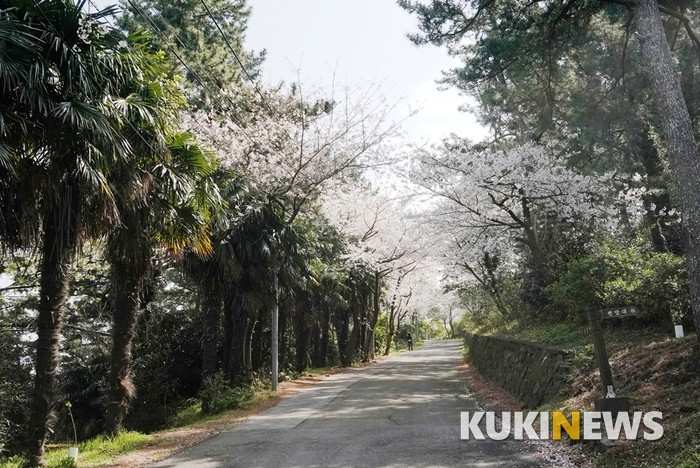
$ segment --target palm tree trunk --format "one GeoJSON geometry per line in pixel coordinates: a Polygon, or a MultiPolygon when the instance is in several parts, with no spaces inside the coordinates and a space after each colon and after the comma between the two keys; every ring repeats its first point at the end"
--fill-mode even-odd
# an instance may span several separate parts
{"type": "Polygon", "coordinates": [[[279,355],[278,362],[279,370],[285,370],[287,362],[287,349],[288,343],[286,330],[287,328],[287,321],[289,301],[281,298],[280,303],[278,320],[279,328],[279,355]]]}
{"type": "Polygon", "coordinates": [[[68,225],[61,229],[57,214],[51,213],[46,217],[42,255],[40,287],[40,300],[38,309],[36,351],[36,370],[30,417],[30,452],[29,467],[42,467],[47,433],[52,432],[55,377],[59,358],[59,341],[65,309],[65,303],[69,295],[70,275],[71,262],[77,239],[77,216],[71,203],[68,225]]]}
{"type": "Polygon", "coordinates": [[[341,366],[346,362],[345,355],[349,334],[350,307],[352,307],[351,304],[348,308],[344,308],[337,314],[338,318],[336,321],[337,343],[340,360],[341,366]]]}
{"type": "Polygon", "coordinates": [[[243,347],[244,352],[243,356],[242,377],[244,384],[250,384],[252,381],[252,343],[254,328],[258,318],[258,311],[254,314],[251,314],[246,324],[243,347]]]}
{"type": "Polygon", "coordinates": [[[670,162],[671,170],[677,190],[677,198],[681,208],[684,240],[694,323],[700,341],[700,189],[700,160],[697,152],[691,120],[663,28],[657,0],[637,0],[632,6],[637,25],[637,33],[656,104],[670,162]]]}
{"type": "Polygon", "coordinates": [[[317,317],[314,321],[313,325],[312,334],[312,366],[316,368],[324,367],[324,357],[321,350],[322,334],[321,322],[317,317]]]}
{"type": "Polygon", "coordinates": [[[136,332],[138,314],[141,307],[141,301],[145,276],[141,278],[128,278],[122,286],[118,281],[113,281],[118,288],[113,303],[112,347],[110,369],[110,398],[107,404],[106,421],[106,433],[113,437],[118,436],[129,405],[135,394],[135,388],[132,382],[130,373],[131,361],[131,345],[136,332]]]}
{"type": "Polygon", "coordinates": [[[245,354],[244,350],[248,316],[243,306],[242,301],[232,302],[230,306],[231,322],[231,329],[229,367],[227,371],[230,384],[234,386],[239,386],[245,384],[244,368],[245,354]]]}
{"type": "MultiPolygon", "coordinates": [[[[202,358],[202,369],[201,374],[203,386],[206,380],[214,376],[216,372],[218,357],[218,339],[219,324],[221,312],[221,303],[219,291],[215,286],[209,284],[201,287],[202,301],[202,342],[201,346],[202,358]]],[[[202,404],[202,412],[208,412],[210,403],[207,399],[203,399],[202,404]]]]}
{"type": "Polygon", "coordinates": [[[263,351],[262,347],[263,343],[263,324],[262,320],[257,320],[253,327],[252,334],[251,345],[252,349],[251,354],[251,359],[252,369],[259,370],[263,367],[263,351]]]}
{"type": "Polygon", "coordinates": [[[300,318],[299,318],[296,336],[296,364],[295,368],[297,372],[303,372],[309,365],[308,359],[309,351],[308,351],[311,334],[307,323],[307,319],[303,312],[300,312],[300,318]]]}
{"type": "Polygon", "coordinates": [[[328,366],[332,361],[332,356],[329,355],[330,333],[330,321],[331,317],[330,308],[326,307],[323,314],[322,334],[321,339],[321,353],[323,361],[322,367],[328,366]]]}
{"type": "Polygon", "coordinates": [[[223,322],[223,367],[227,381],[231,379],[230,370],[231,351],[233,336],[233,315],[234,305],[238,299],[235,291],[228,290],[224,299],[223,322]]]}

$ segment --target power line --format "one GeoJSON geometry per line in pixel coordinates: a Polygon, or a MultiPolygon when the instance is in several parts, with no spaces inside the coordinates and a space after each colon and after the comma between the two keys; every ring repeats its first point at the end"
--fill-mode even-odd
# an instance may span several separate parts
{"type": "MultiPolygon", "coordinates": [[[[218,106],[222,113],[227,115],[227,117],[239,127],[244,135],[251,143],[255,143],[251,136],[246,132],[245,127],[232,116],[227,113],[226,107],[221,101],[216,94],[202,79],[199,73],[193,69],[169,42],[165,37],[163,32],[143,10],[135,3],[131,0],[126,0],[137,14],[141,16],[150,26],[150,28],[160,39],[168,49],[194,78],[197,83],[209,94],[212,99],[218,106]]],[[[174,35],[179,42],[190,54],[191,51],[180,39],[175,33],[174,35]]],[[[235,109],[236,105],[228,95],[222,94],[229,102],[235,109]]],[[[176,29],[168,21],[159,14],[164,23],[171,28],[176,29]]],[[[98,7],[93,2],[93,0],[87,0],[90,4],[99,11],[98,7]]],[[[200,63],[196,62],[199,68],[206,71],[206,68],[200,63]]],[[[113,28],[117,29],[115,25],[105,17],[105,19],[113,28]]],[[[201,129],[202,127],[196,119],[192,121],[201,129]]],[[[131,50],[135,51],[132,45],[128,45],[131,50]]],[[[211,74],[210,77],[215,78],[211,74]]]]}
{"type": "MultiPolygon", "coordinates": [[[[126,0],[134,10],[138,14],[147,21],[154,33],[160,38],[163,43],[185,68],[194,76],[195,80],[203,89],[209,93],[211,97],[219,106],[222,111],[226,111],[225,107],[218,97],[202,79],[198,72],[194,70],[167,40],[163,32],[143,10],[132,0],[126,0]]],[[[242,127],[234,118],[231,119],[238,125],[242,127]]],[[[198,64],[203,69],[205,68],[200,64],[198,64]]],[[[230,103],[235,106],[232,100],[230,103]]],[[[92,4],[92,0],[88,1],[92,4]]]]}
{"type": "Polygon", "coordinates": [[[241,68],[243,72],[248,79],[254,87],[260,97],[261,97],[262,102],[267,106],[271,113],[272,112],[264,96],[260,90],[257,84],[248,71],[245,66],[243,62],[240,58],[238,54],[233,47],[225,33],[219,25],[205,1],[206,0],[200,0],[206,11],[219,32],[222,36],[226,44],[241,68]]]}
{"type": "Polygon", "coordinates": [[[228,38],[216,20],[208,6],[204,0],[200,0],[205,9],[207,13],[222,36],[229,49],[230,50],[246,76],[253,85],[257,87],[256,83],[245,67],[244,63],[242,61],[235,50],[232,46],[228,38]]]}
{"type": "MultiPolygon", "coordinates": [[[[192,55],[194,55],[194,53],[180,37],[175,26],[165,18],[161,12],[157,9],[155,9],[155,13],[170,31],[172,32],[175,39],[180,45],[183,48],[192,55]]],[[[217,80],[216,76],[212,73],[201,63],[195,59],[194,61],[198,68],[206,73],[213,83],[216,84],[217,80]]],[[[157,30],[162,33],[162,31],[146,14],[141,7],[137,7],[137,12],[157,30]]],[[[225,92],[225,90],[222,86],[216,85],[219,90],[223,92],[223,95],[233,108],[237,107],[237,105],[225,92]]],[[[245,128],[232,117],[231,118],[241,129],[245,128]]],[[[199,80],[198,82],[204,86],[199,80]]],[[[212,95],[214,94],[209,90],[212,95]]],[[[89,0],[92,4],[92,0],[89,0]]],[[[223,107],[221,110],[224,111],[223,107]]],[[[244,70],[246,74],[248,73],[244,70]]]]}

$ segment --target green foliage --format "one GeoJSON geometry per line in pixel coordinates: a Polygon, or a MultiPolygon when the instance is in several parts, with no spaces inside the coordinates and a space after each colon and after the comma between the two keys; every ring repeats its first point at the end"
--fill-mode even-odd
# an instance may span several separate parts
{"type": "Polygon", "coordinates": [[[147,443],[151,439],[147,435],[136,432],[128,431],[122,431],[118,437],[113,437],[99,436],[82,443],[78,446],[79,450],[79,464],[75,466],[73,459],[66,456],[67,449],[63,447],[49,450],[46,457],[46,464],[47,468],[53,468],[76,467],[82,465],[97,467],[109,466],[109,461],[115,457],[133,451],[147,443]]]}
{"type": "Polygon", "coordinates": [[[211,104],[212,96],[207,96],[211,90],[217,98],[222,88],[228,89],[240,87],[247,78],[238,60],[239,58],[246,70],[253,78],[257,77],[265,53],[257,55],[244,50],[243,42],[250,12],[245,0],[206,0],[209,13],[200,0],[178,0],[165,3],[152,0],[137,0],[132,2],[122,1],[124,13],[119,19],[119,25],[130,31],[146,30],[154,35],[154,46],[170,52],[169,57],[176,72],[186,77],[199,105],[211,104]],[[175,54],[182,58],[187,65],[183,65],[175,54]],[[229,48],[230,43],[238,59],[234,55],[229,48]],[[225,40],[218,28],[222,28],[225,40]]]}
{"type": "Polygon", "coordinates": [[[75,428],[79,440],[87,440],[97,436],[103,431],[106,393],[108,388],[107,379],[109,364],[109,357],[105,354],[98,354],[87,362],[72,361],[67,362],[59,377],[59,386],[60,396],[56,411],[58,416],[56,427],[57,439],[62,440],[74,440],[74,428],[70,413],[72,412],[75,423],[75,428]],[[71,407],[66,407],[69,402],[71,407]]]}
{"type": "Polygon", "coordinates": [[[175,414],[169,426],[176,428],[190,425],[202,419],[202,405],[200,400],[190,399],[184,402],[185,406],[175,414]]]}
{"type": "Polygon", "coordinates": [[[635,305],[640,310],[639,321],[658,324],[687,323],[690,319],[689,293],[684,259],[671,253],[661,253],[653,251],[649,245],[639,240],[627,244],[621,239],[609,239],[597,245],[589,255],[571,262],[566,273],[546,289],[554,309],[560,311],[560,315],[582,323],[585,319],[585,312],[593,308],[608,308],[629,305],[635,305]]]}
{"type": "MultiPolygon", "coordinates": [[[[45,463],[45,468],[76,468],[81,465],[96,466],[109,466],[109,461],[115,457],[132,451],[144,445],[150,440],[149,436],[137,432],[123,431],[118,437],[114,438],[101,436],[79,444],[79,464],[72,458],[67,456],[67,448],[63,447],[50,449],[46,454],[45,463]]],[[[26,461],[23,457],[16,456],[0,463],[0,468],[22,468],[26,461]]]]}
{"type": "Polygon", "coordinates": [[[383,350],[386,344],[388,329],[388,315],[384,312],[380,312],[377,322],[374,329],[375,343],[375,347],[379,350],[383,350]]]}
{"type": "Polygon", "coordinates": [[[213,377],[206,379],[203,383],[203,387],[200,393],[200,399],[209,401],[209,414],[216,414],[229,410],[239,408],[248,404],[253,400],[255,393],[252,387],[242,387],[230,388],[223,372],[218,372],[213,377]]]}
{"type": "Polygon", "coordinates": [[[60,458],[49,461],[46,464],[48,468],[78,468],[78,464],[76,460],[71,457],[65,455],[60,458]]]}
{"type": "Polygon", "coordinates": [[[547,326],[541,329],[540,328],[539,339],[534,341],[552,344],[556,346],[568,347],[572,347],[581,341],[581,333],[578,326],[568,323],[558,323],[556,324],[547,326]]]}
{"type": "Polygon", "coordinates": [[[26,461],[25,459],[19,456],[14,456],[0,462],[0,468],[23,468],[26,461]]]}
{"type": "Polygon", "coordinates": [[[81,458],[87,461],[114,456],[129,452],[147,443],[150,439],[148,435],[133,431],[122,431],[118,437],[114,437],[100,436],[85,442],[79,446],[81,454],[81,458]]]}
{"type": "Polygon", "coordinates": [[[30,367],[23,358],[28,352],[26,346],[18,336],[5,327],[12,327],[12,322],[0,315],[0,373],[1,377],[0,382],[0,457],[6,453],[16,453],[22,446],[25,440],[24,426],[27,420],[27,409],[29,390],[31,383],[30,367]]]}
{"type": "Polygon", "coordinates": [[[167,275],[168,281],[172,281],[170,288],[158,292],[150,306],[139,318],[139,326],[134,345],[133,381],[137,389],[137,394],[125,421],[126,427],[147,432],[168,426],[183,402],[196,397],[201,381],[201,322],[194,312],[194,297],[188,290],[189,284],[184,277],[176,275],[167,275]]]}

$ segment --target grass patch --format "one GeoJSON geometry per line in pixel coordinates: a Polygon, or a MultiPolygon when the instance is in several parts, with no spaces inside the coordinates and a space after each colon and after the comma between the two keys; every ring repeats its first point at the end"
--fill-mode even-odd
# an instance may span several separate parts
{"type": "MultiPolygon", "coordinates": [[[[112,459],[116,457],[133,451],[144,445],[150,440],[149,436],[138,432],[124,431],[117,438],[101,436],[79,444],[79,452],[77,464],[67,456],[68,450],[67,446],[49,447],[45,456],[45,468],[100,468],[109,466],[112,459]]],[[[16,456],[0,464],[0,468],[21,468],[26,460],[22,457],[16,456]]]]}
{"type": "Polygon", "coordinates": [[[520,326],[512,324],[509,327],[498,330],[494,330],[489,334],[510,337],[523,340],[562,348],[575,349],[580,348],[590,341],[588,336],[582,332],[583,326],[567,323],[559,323],[555,324],[532,326],[520,326]]]}
{"type": "Polygon", "coordinates": [[[219,419],[221,415],[233,410],[248,408],[266,399],[272,394],[269,381],[258,380],[255,384],[248,387],[232,388],[228,386],[223,377],[218,374],[206,385],[205,389],[210,399],[210,411],[206,413],[202,412],[202,400],[189,400],[186,404],[175,416],[169,427],[177,428],[219,419]]]}
{"type": "Polygon", "coordinates": [[[199,421],[203,418],[201,407],[201,401],[195,400],[197,401],[191,402],[182,409],[176,413],[170,426],[173,428],[177,428],[189,425],[199,421]]]}
{"type": "Polygon", "coordinates": [[[10,458],[3,461],[0,461],[0,468],[22,468],[25,462],[25,459],[21,457],[17,456],[14,456],[10,458]]]}

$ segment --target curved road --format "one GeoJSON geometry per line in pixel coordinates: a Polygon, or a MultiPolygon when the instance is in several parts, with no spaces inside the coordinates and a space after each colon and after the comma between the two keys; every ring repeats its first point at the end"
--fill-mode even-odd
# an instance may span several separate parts
{"type": "Polygon", "coordinates": [[[300,391],[234,429],[220,434],[155,465],[160,468],[265,468],[288,467],[310,468],[361,467],[539,467],[537,456],[530,452],[532,447],[521,441],[490,441],[460,440],[460,412],[478,410],[476,402],[466,397],[459,369],[461,362],[461,343],[454,341],[428,341],[421,348],[392,357],[376,365],[331,376],[318,384],[300,391]]]}

